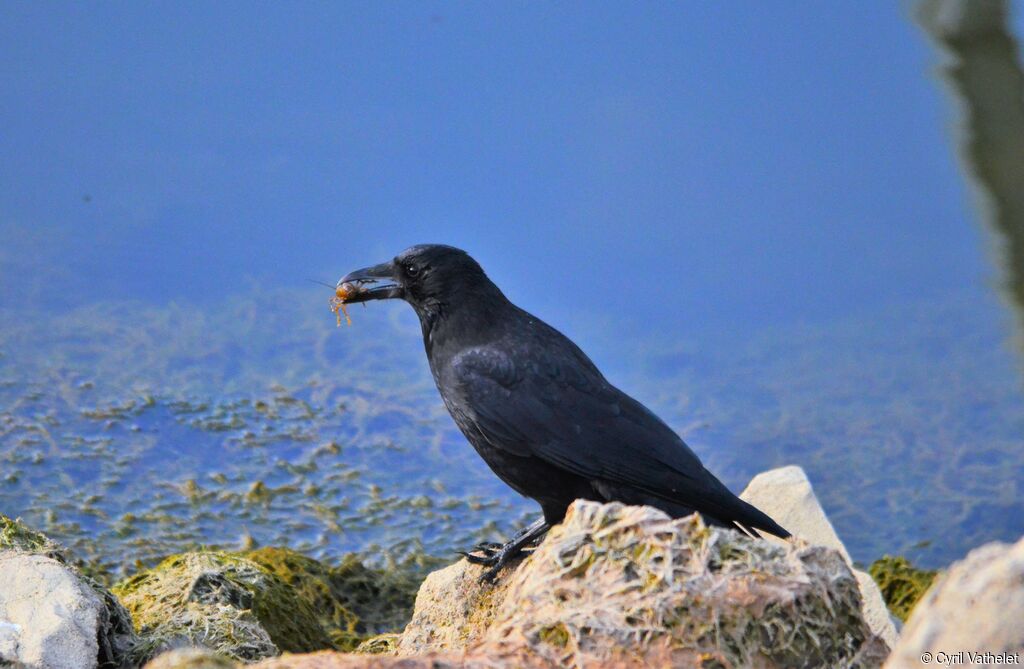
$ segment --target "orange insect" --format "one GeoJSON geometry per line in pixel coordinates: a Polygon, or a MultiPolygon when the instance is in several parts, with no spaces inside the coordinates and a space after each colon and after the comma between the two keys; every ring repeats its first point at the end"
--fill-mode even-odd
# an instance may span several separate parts
{"type": "Polygon", "coordinates": [[[342,314],[344,314],[347,325],[351,326],[352,322],[346,308],[345,301],[353,292],[350,288],[350,284],[343,284],[336,287],[335,297],[330,298],[329,303],[332,312],[336,314],[337,326],[340,327],[342,314]]]}

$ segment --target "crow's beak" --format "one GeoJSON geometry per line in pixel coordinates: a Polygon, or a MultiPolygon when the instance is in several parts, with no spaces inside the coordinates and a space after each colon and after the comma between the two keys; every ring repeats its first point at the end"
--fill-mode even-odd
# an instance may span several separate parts
{"type": "Polygon", "coordinates": [[[393,281],[393,264],[389,262],[353,271],[341,278],[337,284],[338,296],[346,295],[342,298],[345,304],[384,299],[401,298],[404,293],[402,287],[393,281]],[[387,282],[380,285],[374,285],[383,281],[387,282]]]}

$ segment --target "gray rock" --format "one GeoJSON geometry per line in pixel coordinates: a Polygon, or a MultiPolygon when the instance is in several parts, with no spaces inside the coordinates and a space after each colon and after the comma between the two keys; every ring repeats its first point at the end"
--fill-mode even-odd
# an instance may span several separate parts
{"type": "Polygon", "coordinates": [[[106,613],[104,602],[74,571],[52,557],[4,550],[0,555],[0,654],[6,662],[16,661],[34,669],[92,669],[98,666],[99,648],[98,640],[106,613]]]}
{"type": "MultiPolygon", "coordinates": [[[[36,555],[51,559],[59,563],[84,586],[88,587],[103,604],[98,626],[97,644],[98,650],[98,664],[107,667],[118,667],[131,663],[137,641],[129,614],[110,591],[82,572],[80,562],[66,549],[44,535],[29,528],[16,519],[0,514],[0,554],[36,555]]],[[[11,625],[5,628],[0,623],[0,658],[5,658],[3,648],[14,643],[15,632],[11,625]]],[[[19,629],[18,638],[23,633],[19,629]]]]}
{"type": "MultiPolygon", "coordinates": [[[[885,641],[890,648],[895,645],[898,635],[891,615],[886,606],[880,590],[869,574],[854,568],[850,556],[821,506],[803,469],[798,466],[789,466],[763,472],[754,477],[739,497],[761,509],[793,534],[811,544],[829,547],[839,552],[856,577],[863,604],[863,615],[874,633],[885,641]]],[[[784,543],[774,537],[767,537],[779,543],[784,543]]]]}
{"type": "Polygon", "coordinates": [[[921,656],[928,651],[936,665],[948,663],[981,666],[1014,663],[995,659],[970,659],[969,653],[1003,653],[1020,658],[1024,651],[1024,538],[1014,544],[991,543],[972,551],[965,559],[952,565],[949,570],[941,575],[914,609],[888,662],[885,669],[899,669],[921,666],[921,656]],[[964,653],[958,657],[953,654],[959,651],[964,653]]]}
{"type": "Polygon", "coordinates": [[[19,640],[22,630],[21,626],[11,622],[0,620],[0,663],[13,663],[18,651],[19,640]]]}

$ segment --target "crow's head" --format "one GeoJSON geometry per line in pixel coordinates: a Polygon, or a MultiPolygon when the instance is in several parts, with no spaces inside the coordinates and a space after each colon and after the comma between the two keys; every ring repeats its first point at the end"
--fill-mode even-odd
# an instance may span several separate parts
{"type": "Polygon", "coordinates": [[[345,303],[354,303],[382,299],[400,298],[408,302],[418,311],[449,302],[474,291],[493,287],[478,263],[462,250],[444,245],[417,245],[403,251],[391,261],[351,272],[340,279],[337,285],[345,303]]]}

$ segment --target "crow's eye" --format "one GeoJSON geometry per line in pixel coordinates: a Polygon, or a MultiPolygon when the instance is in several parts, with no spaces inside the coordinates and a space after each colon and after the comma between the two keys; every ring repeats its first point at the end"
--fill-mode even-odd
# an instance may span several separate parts
{"type": "Polygon", "coordinates": [[[410,264],[405,267],[406,274],[411,277],[416,277],[419,273],[419,268],[414,265],[410,264]]]}

